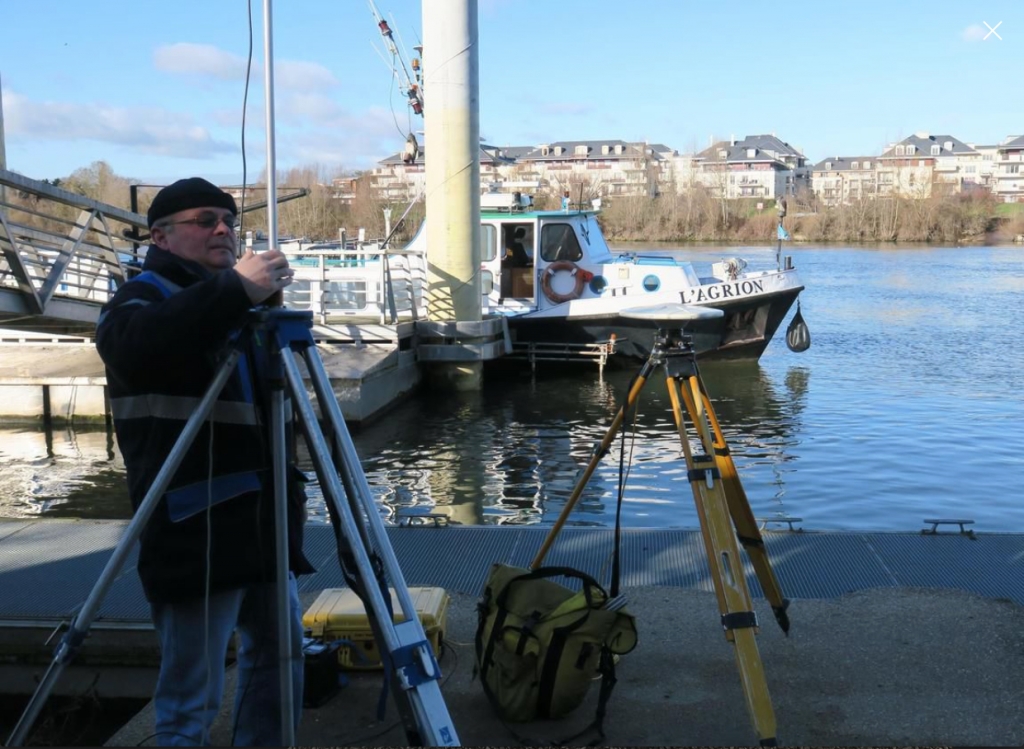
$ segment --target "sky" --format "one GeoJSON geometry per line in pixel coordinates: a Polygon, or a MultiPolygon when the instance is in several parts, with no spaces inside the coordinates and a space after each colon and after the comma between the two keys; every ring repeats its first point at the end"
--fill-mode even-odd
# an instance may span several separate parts
{"type": "MultiPolygon", "coordinates": [[[[1024,132],[1024,0],[790,0],[776,3],[746,0],[478,0],[481,137],[495,146],[525,146],[567,140],[645,140],[688,153],[706,147],[711,140],[772,132],[816,162],[827,157],[876,155],[891,143],[920,131],[948,135],[973,144],[995,144],[1024,132]]],[[[0,0],[0,62],[7,168],[36,179],[62,177],[100,160],[120,175],[159,185],[194,174],[227,184],[257,177],[267,166],[262,62],[264,57],[263,0],[0,0]],[[250,7],[253,19],[253,54],[242,150],[250,7]]],[[[278,171],[315,165],[330,175],[372,168],[377,161],[401,150],[407,132],[423,130],[423,119],[412,115],[392,71],[367,0],[278,0],[272,3],[275,160],[278,171]]],[[[399,36],[408,64],[422,38],[422,14],[443,5],[443,0],[378,0],[377,7],[399,36]]]]}

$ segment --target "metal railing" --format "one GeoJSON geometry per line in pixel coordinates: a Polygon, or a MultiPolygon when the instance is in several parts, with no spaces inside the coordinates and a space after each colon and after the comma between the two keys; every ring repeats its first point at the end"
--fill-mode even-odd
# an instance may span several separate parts
{"type": "MultiPolygon", "coordinates": [[[[147,217],[5,170],[0,170],[0,327],[52,333],[92,335],[102,306],[126,278],[126,266],[139,259],[134,242],[148,237],[147,217]]],[[[384,325],[425,318],[426,261],[421,254],[396,249],[381,250],[379,243],[370,242],[295,251],[296,281],[286,290],[285,301],[293,309],[311,309],[323,324],[344,319],[371,320],[384,325]]],[[[282,197],[278,202],[305,194],[305,190],[282,197]]],[[[292,255],[285,243],[281,249],[292,255]]]]}
{"type": "Polygon", "coordinates": [[[124,262],[134,250],[124,236],[133,229],[146,231],[145,217],[6,170],[0,170],[0,327],[84,333],[94,327],[100,308],[124,279],[124,262]]]}
{"type": "Polygon", "coordinates": [[[339,247],[292,249],[282,246],[295,272],[294,282],[285,290],[285,303],[292,309],[311,309],[323,325],[345,320],[371,319],[381,324],[396,324],[401,321],[415,321],[425,318],[426,261],[422,253],[391,249],[382,250],[376,243],[358,243],[339,247]]]}

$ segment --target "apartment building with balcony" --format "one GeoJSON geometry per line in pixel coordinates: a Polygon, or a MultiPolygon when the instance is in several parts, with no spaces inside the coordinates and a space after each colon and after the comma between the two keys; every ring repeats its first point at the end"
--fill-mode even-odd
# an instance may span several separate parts
{"type": "Polygon", "coordinates": [[[566,190],[574,192],[582,186],[588,198],[603,196],[657,196],[671,181],[671,161],[676,153],[666,145],[613,140],[561,141],[537,146],[528,152],[517,156],[515,166],[504,170],[507,174],[538,180],[557,193],[566,190]]]}
{"type": "MultiPolygon", "coordinates": [[[[581,187],[587,199],[602,196],[655,196],[671,181],[671,160],[676,153],[664,144],[632,143],[614,139],[597,141],[562,141],[534,146],[481,147],[481,185],[486,188],[493,185],[503,190],[538,192],[547,190],[558,194],[568,189],[575,194],[581,187]]],[[[379,162],[370,176],[374,190],[383,199],[395,202],[408,201],[425,187],[425,151],[421,148],[414,162],[406,164],[401,153],[396,153],[379,162]]]]}
{"type": "Polygon", "coordinates": [[[811,190],[821,203],[827,206],[834,206],[849,203],[850,201],[876,197],[878,190],[877,158],[873,156],[848,157],[834,156],[821,161],[811,167],[811,190]]]}
{"type": "Polygon", "coordinates": [[[918,132],[888,147],[877,159],[878,183],[878,195],[894,195],[915,198],[925,198],[936,192],[959,192],[963,189],[968,173],[965,168],[971,164],[976,168],[981,162],[981,155],[969,145],[950,135],[933,135],[926,132],[918,132]]]}
{"type": "Polygon", "coordinates": [[[1024,202],[1024,136],[1010,136],[997,147],[997,154],[994,163],[994,168],[992,190],[993,194],[1005,202],[1024,202]]]}
{"type": "Polygon", "coordinates": [[[985,145],[967,144],[974,150],[977,155],[975,159],[966,161],[963,167],[964,175],[962,186],[963,190],[972,189],[983,189],[991,192],[994,182],[999,145],[985,145]]]}
{"type": "Polygon", "coordinates": [[[799,150],[772,134],[747,136],[741,140],[732,139],[715,143],[691,157],[680,157],[675,160],[675,184],[681,193],[690,185],[701,184],[716,196],[728,199],[749,198],[773,199],[794,195],[802,189],[810,187],[810,172],[805,155],[799,150]]]}
{"type": "MultiPolygon", "coordinates": [[[[414,159],[407,162],[404,153],[395,153],[380,161],[369,175],[371,187],[378,198],[390,202],[398,203],[407,202],[424,192],[426,187],[425,158],[425,149],[420,146],[414,159]]],[[[488,145],[480,145],[480,158],[481,184],[486,185],[502,178],[502,169],[514,163],[517,149],[503,149],[488,145]]]]}

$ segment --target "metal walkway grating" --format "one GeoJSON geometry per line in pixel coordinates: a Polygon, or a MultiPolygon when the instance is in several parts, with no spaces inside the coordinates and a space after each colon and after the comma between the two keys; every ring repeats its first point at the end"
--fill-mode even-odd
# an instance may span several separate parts
{"type": "MultiPolygon", "coordinates": [[[[1024,534],[980,534],[975,541],[958,534],[765,532],[764,537],[784,594],[790,598],[831,598],[864,588],[913,586],[961,589],[991,598],[1005,598],[1024,606],[1024,534]]],[[[0,520],[0,623],[53,622],[71,617],[88,595],[125,528],[126,521],[0,520]]],[[[549,529],[540,527],[390,527],[388,534],[409,586],[437,586],[474,596],[481,591],[491,564],[497,561],[527,567],[541,547],[549,529]]],[[[668,586],[712,591],[700,531],[671,529],[625,529],[622,535],[622,578],[624,587],[668,586]]],[[[585,571],[604,583],[609,580],[614,531],[606,528],[565,528],[543,561],[547,565],[567,565],[585,571]]],[[[149,621],[149,611],[134,569],[134,551],[102,604],[97,623],[149,621]]],[[[343,585],[330,526],[324,525],[307,526],[306,551],[319,572],[301,579],[300,590],[307,592],[343,585]]],[[[755,597],[762,594],[748,564],[748,581],[755,597]]]]}

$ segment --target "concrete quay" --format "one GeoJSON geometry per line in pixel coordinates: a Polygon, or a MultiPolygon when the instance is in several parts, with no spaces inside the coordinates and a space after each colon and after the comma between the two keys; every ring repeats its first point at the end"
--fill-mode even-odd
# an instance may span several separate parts
{"type": "MultiPolygon", "coordinates": [[[[765,544],[783,592],[791,600],[789,637],[780,632],[751,572],[747,573],[761,627],[757,641],[776,718],[780,745],[898,745],[1017,746],[1024,744],[1024,712],[1019,707],[1024,668],[1024,534],[837,533],[765,531],[765,544]]],[[[605,723],[606,743],[615,746],[690,745],[756,745],[759,740],[747,712],[733,650],[723,636],[699,532],[679,529],[626,529],[623,533],[623,590],[637,619],[639,646],[621,659],[605,723]]],[[[445,619],[442,692],[462,745],[518,746],[520,737],[549,744],[572,735],[592,719],[596,687],[582,707],[563,720],[508,726],[496,718],[473,674],[476,602],[491,562],[528,565],[548,533],[540,527],[390,527],[387,533],[408,586],[441,586],[453,597],[445,619]]],[[[5,651],[0,673],[5,684],[17,676],[31,686],[48,661],[45,638],[74,611],[90,590],[126,526],[123,521],[49,521],[25,519],[0,522],[0,635],[21,654],[5,651]]],[[[62,679],[65,688],[90,687],[105,695],[115,688],[151,689],[156,645],[131,555],[113,586],[76,664],[62,679]],[[135,657],[134,681],[127,680],[125,654],[135,657]]],[[[382,681],[379,673],[349,674],[349,683],[322,707],[305,710],[296,743],[307,746],[404,745],[408,742],[391,703],[383,720],[376,713],[382,681]]],[[[564,528],[545,562],[576,567],[606,581],[612,529],[564,528]]],[[[300,579],[303,607],[308,608],[323,589],[342,587],[330,527],[310,524],[305,547],[318,572],[300,579]]],[[[150,704],[108,741],[109,746],[152,745],[153,718],[150,704]]],[[[230,744],[230,708],[234,687],[232,671],[213,741],[218,745],[230,744]]]]}
{"type": "MultiPolygon", "coordinates": [[[[105,370],[93,343],[87,339],[38,338],[0,341],[0,423],[45,423],[104,422],[108,417],[105,370]]],[[[350,330],[345,332],[347,339],[318,343],[317,347],[346,421],[355,424],[371,420],[417,387],[421,379],[415,351],[396,340],[368,340],[354,336],[350,330]]]]}

